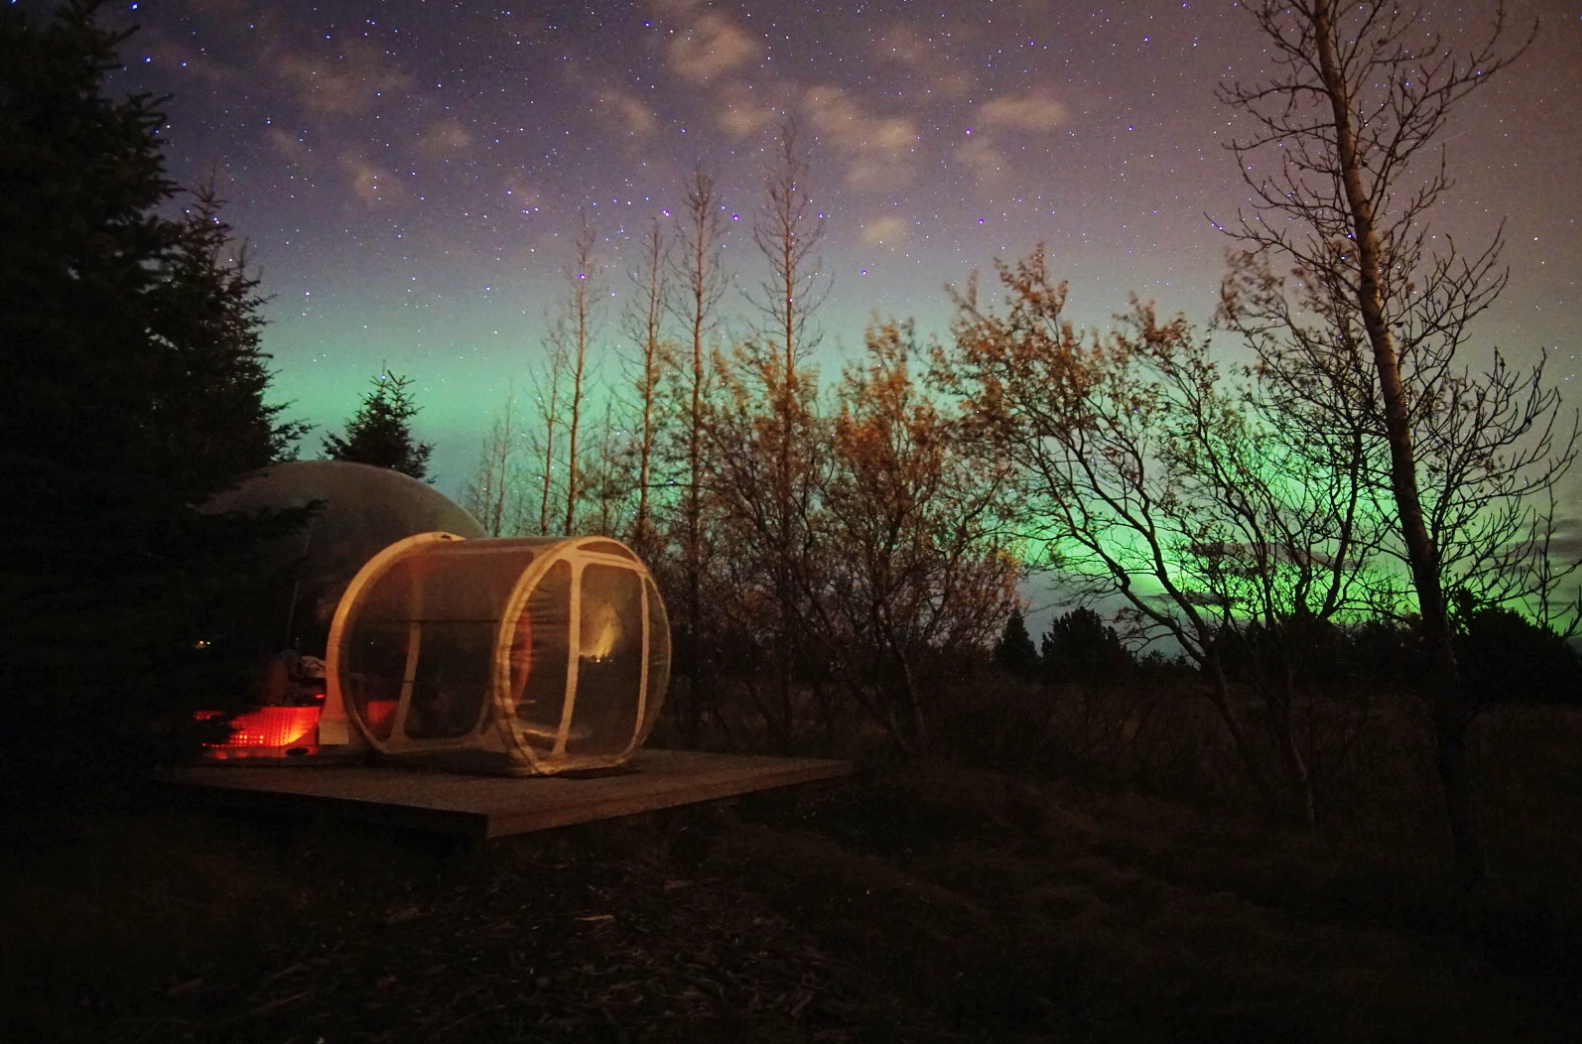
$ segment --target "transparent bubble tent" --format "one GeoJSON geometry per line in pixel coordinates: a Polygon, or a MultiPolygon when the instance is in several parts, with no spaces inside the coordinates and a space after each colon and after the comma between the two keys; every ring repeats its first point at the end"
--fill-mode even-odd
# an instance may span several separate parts
{"type": "Polygon", "coordinates": [[[617,541],[601,537],[469,540],[443,531],[400,539],[370,559],[346,587],[331,624],[326,661],[327,692],[316,738],[321,746],[352,741],[348,723],[381,755],[432,761],[457,768],[528,776],[623,764],[648,736],[661,708],[670,670],[670,637],[665,609],[649,571],[633,552],[617,541]]]}
{"type": "MultiPolygon", "coordinates": [[[[264,549],[280,573],[274,585],[252,592],[241,645],[259,652],[259,706],[229,719],[230,736],[206,745],[205,760],[237,762],[374,752],[391,759],[427,761],[467,771],[528,775],[619,766],[645,741],[661,709],[670,671],[670,636],[665,610],[650,573],[630,548],[605,537],[490,539],[467,512],[426,484],[386,469],[340,462],[312,461],[280,464],[243,477],[207,508],[216,512],[316,507],[303,529],[264,549]]],[[[198,719],[223,716],[207,710],[198,719]]]]}

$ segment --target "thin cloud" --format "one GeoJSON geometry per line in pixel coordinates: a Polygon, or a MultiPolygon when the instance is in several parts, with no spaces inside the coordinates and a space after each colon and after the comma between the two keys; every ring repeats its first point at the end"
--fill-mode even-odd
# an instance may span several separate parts
{"type": "Polygon", "coordinates": [[[900,66],[921,80],[927,90],[952,99],[964,98],[976,87],[976,79],[960,59],[944,50],[932,37],[909,25],[895,25],[880,35],[873,45],[873,53],[878,60],[900,66]]]}
{"type": "Polygon", "coordinates": [[[370,43],[354,40],[348,44],[343,56],[333,59],[311,54],[286,54],[277,61],[276,70],[302,104],[316,111],[341,115],[356,115],[367,111],[383,100],[404,95],[412,82],[411,77],[389,66],[381,54],[370,43]]]}
{"type": "Polygon", "coordinates": [[[542,191],[519,174],[511,173],[504,178],[503,191],[513,208],[522,213],[526,213],[538,210],[544,203],[545,197],[542,191]]]}
{"type": "Polygon", "coordinates": [[[707,83],[761,57],[764,50],[763,41],[751,35],[725,15],[709,11],[678,32],[668,49],[668,66],[680,76],[695,83],[707,83]]]}
{"type": "Polygon", "coordinates": [[[430,125],[419,140],[420,150],[428,154],[438,156],[464,151],[471,146],[473,139],[472,135],[458,119],[448,118],[434,122],[430,125]]]}
{"type": "Polygon", "coordinates": [[[983,127],[1030,133],[1049,133],[1065,121],[1066,108],[1047,91],[1032,91],[998,98],[979,107],[979,122],[983,127]]]}
{"type": "Polygon", "coordinates": [[[658,121],[654,111],[634,94],[617,87],[606,85],[591,90],[590,104],[606,123],[627,136],[645,140],[657,131],[658,121]]]}
{"type": "Polygon", "coordinates": [[[361,202],[370,207],[378,207],[395,202],[403,196],[402,188],[392,172],[374,165],[356,154],[348,153],[341,156],[341,166],[346,173],[353,192],[361,202]]]}
{"type": "Polygon", "coordinates": [[[957,148],[955,154],[957,161],[971,171],[977,181],[987,184],[1002,183],[1010,174],[1010,164],[1008,158],[986,137],[972,137],[957,148]]]}
{"type": "Polygon", "coordinates": [[[915,120],[911,116],[881,115],[868,111],[857,98],[836,85],[818,85],[807,90],[802,101],[811,126],[821,140],[843,155],[847,163],[845,180],[849,186],[859,189],[892,188],[910,181],[913,177],[919,133],[915,120]]]}
{"type": "Polygon", "coordinates": [[[861,239],[865,244],[877,246],[896,246],[905,239],[908,229],[908,224],[903,218],[893,215],[886,215],[865,222],[861,231],[861,239]]]}
{"type": "Polygon", "coordinates": [[[1582,519],[1572,518],[1556,519],[1548,545],[1548,549],[1551,556],[1561,561],[1582,561],[1582,519]]]}
{"type": "Polygon", "coordinates": [[[720,85],[715,97],[715,121],[720,128],[737,138],[752,136],[783,117],[783,107],[772,104],[765,96],[773,90],[762,90],[737,81],[730,81],[720,85]]]}
{"type": "Polygon", "coordinates": [[[267,133],[267,138],[272,146],[290,163],[296,166],[305,167],[311,163],[312,159],[311,149],[296,136],[278,127],[271,126],[267,133]]]}

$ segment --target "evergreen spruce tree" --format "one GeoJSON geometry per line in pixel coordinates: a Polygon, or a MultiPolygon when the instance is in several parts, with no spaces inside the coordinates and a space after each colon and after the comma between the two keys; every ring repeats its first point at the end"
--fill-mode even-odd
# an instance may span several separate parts
{"type": "Polygon", "coordinates": [[[1113,628],[1105,624],[1097,612],[1087,607],[1078,607],[1053,620],[1041,640],[1041,666],[1045,678],[1050,681],[1106,681],[1125,674],[1134,666],[1134,659],[1113,628]]]}
{"type": "Polygon", "coordinates": [[[1013,609],[1007,620],[1000,640],[995,648],[996,661],[1008,672],[1019,677],[1031,677],[1036,674],[1039,661],[1037,653],[1020,609],[1013,609]]]}
{"type": "Polygon", "coordinates": [[[151,723],[191,721],[191,710],[238,688],[211,652],[218,602],[241,574],[265,522],[203,515],[197,509],[239,473],[280,459],[298,434],[265,399],[270,377],[259,341],[261,300],[211,191],[201,191],[182,216],[166,216],[181,190],[165,173],[159,101],[147,95],[107,98],[103,86],[124,37],[96,25],[97,2],[72,0],[42,26],[11,5],[0,12],[0,295],[0,470],[8,477],[2,516],[9,546],[0,566],[0,669],[8,681],[2,762],[28,780],[78,775],[87,766],[116,775],[151,750],[151,723]]]}
{"type": "Polygon", "coordinates": [[[392,469],[421,480],[428,480],[427,463],[432,451],[432,444],[414,442],[410,427],[411,419],[420,411],[409,389],[413,382],[407,377],[390,373],[385,368],[373,381],[374,389],[363,396],[360,408],[347,422],[344,435],[329,434],[323,441],[323,449],[329,459],[367,464],[392,469]]]}

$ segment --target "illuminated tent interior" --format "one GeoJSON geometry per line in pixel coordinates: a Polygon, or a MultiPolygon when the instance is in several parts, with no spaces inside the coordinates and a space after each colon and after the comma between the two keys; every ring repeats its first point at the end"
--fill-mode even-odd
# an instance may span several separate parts
{"type": "Polygon", "coordinates": [[[346,720],[383,756],[420,759],[467,770],[529,775],[620,765],[642,744],[657,718],[669,678],[669,624],[657,589],[645,565],[624,544],[602,537],[465,540],[448,533],[428,533],[397,542],[370,560],[352,581],[338,605],[329,638],[326,699],[318,743],[342,742],[346,720]]]}
{"type": "Polygon", "coordinates": [[[305,526],[264,551],[275,562],[273,582],[249,594],[240,633],[228,639],[258,654],[258,707],[230,719],[231,735],[207,746],[206,761],[243,761],[375,751],[392,759],[422,759],[469,771],[538,774],[621,765],[648,735],[661,707],[670,672],[669,628],[663,604],[646,566],[624,545],[604,537],[488,539],[470,515],[432,487],[388,469],[331,461],[285,463],[251,474],[207,507],[211,512],[278,510],[316,506],[305,526]]]}

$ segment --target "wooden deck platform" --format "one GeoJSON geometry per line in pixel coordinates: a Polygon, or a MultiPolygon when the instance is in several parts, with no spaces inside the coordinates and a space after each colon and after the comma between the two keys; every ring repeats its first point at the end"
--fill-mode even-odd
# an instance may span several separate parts
{"type": "Polygon", "coordinates": [[[840,761],[642,749],[622,774],[520,778],[474,776],[387,766],[341,765],[276,767],[200,766],[167,770],[160,780],[189,796],[212,803],[334,815],[481,840],[735,796],[739,794],[850,775],[852,764],[840,761]]]}

